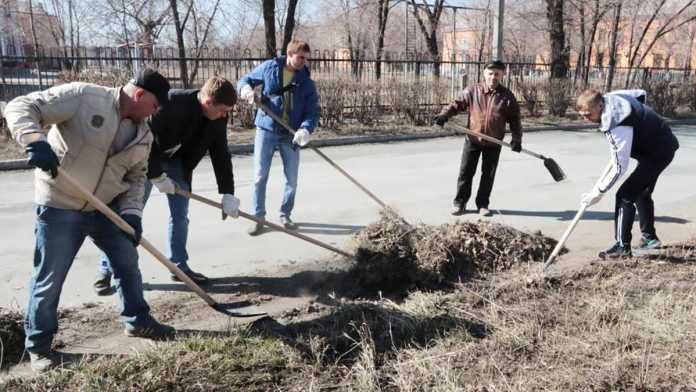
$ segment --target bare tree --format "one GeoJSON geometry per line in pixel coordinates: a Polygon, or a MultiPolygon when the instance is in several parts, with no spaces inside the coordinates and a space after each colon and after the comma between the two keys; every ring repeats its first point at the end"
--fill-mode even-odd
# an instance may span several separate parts
{"type": "Polygon", "coordinates": [[[170,8],[175,27],[176,38],[178,50],[179,58],[180,78],[185,89],[189,87],[188,78],[188,72],[186,58],[186,48],[184,38],[184,27],[188,18],[190,8],[183,20],[180,17],[177,0],[170,0],[170,8]]]}
{"type": "Polygon", "coordinates": [[[297,8],[298,0],[288,0],[288,3],[286,11],[284,28],[283,29],[283,43],[281,49],[281,54],[286,54],[287,50],[287,47],[293,36],[294,31],[295,27],[295,16],[297,8]]]}
{"type": "Polygon", "coordinates": [[[275,0],[262,0],[262,7],[264,23],[265,36],[266,48],[266,57],[272,58],[276,56],[276,41],[275,18],[275,0]]]}
{"type": "Polygon", "coordinates": [[[569,51],[565,41],[564,20],[564,0],[545,0],[547,8],[547,18],[549,25],[549,29],[551,48],[551,78],[566,78],[569,66],[569,51]]]}
{"type": "Polygon", "coordinates": [[[433,62],[433,75],[439,78],[440,74],[440,57],[438,39],[437,35],[440,18],[444,7],[444,0],[435,0],[431,6],[426,0],[422,0],[422,4],[416,4],[416,0],[409,0],[412,7],[413,14],[416,19],[425,39],[429,53],[433,62]],[[428,20],[428,26],[426,26],[419,10],[423,10],[428,20]]]}
{"type": "Polygon", "coordinates": [[[383,51],[384,49],[385,34],[390,8],[390,0],[377,0],[378,27],[377,48],[376,53],[375,76],[378,81],[381,77],[381,71],[383,51]]]}
{"type": "Polygon", "coordinates": [[[696,0],[688,0],[670,16],[661,15],[668,0],[659,0],[650,15],[637,41],[629,47],[629,57],[628,68],[625,81],[625,89],[629,86],[632,80],[635,76],[632,71],[634,67],[639,67],[646,58],[657,41],[667,34],[684,25],[696,20],[696,12],[694,12],[696,0]],[[651,39],[646,41],[646,39],[654,23],[658,23],[662,21],[661,25],[657,27],[651,39]],[[642,47],[645,42],[647,42],[644,49],[642,47]],[[689,15],[687,11],[694,13],[689,15]]]}
{"type": "Polygon", "coordinates": [[[609,53],[609,60],[607,76],[605,88],[606,91],[610,91],[612,88],[616,65],[617,49],[617,40],[620,21],[621,17],[623,0],[618,0],[614,5],[613,19],[610,36],[609,53]]]}

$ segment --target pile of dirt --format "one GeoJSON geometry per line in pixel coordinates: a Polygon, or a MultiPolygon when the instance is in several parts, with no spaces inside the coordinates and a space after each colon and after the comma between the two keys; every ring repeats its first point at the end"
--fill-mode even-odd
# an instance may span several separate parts
{"type": "Polygon", "coordinates": [[[543,236],[540,232],[532,235],[505,225],[485,221],[456,223],[433,226],[421,224],[412,226],[400,219],[393,211],[386,209],[381,212],[381,219],[357,233],[355,238],[358,244],[357,263],[349,273],[351,282],[357,287],[391,292],[405,290],[442,288],[460,280],[466,280],[484,273],[505,271],[520,263],[541,262],[552,252],[557,242],[553,239],[543,236]]]}
{"type": "Polygon", "coordinates": [[[0,308],[0,368],[5,368],[13,365],[19,362],[24,350],[24,342],[25,336],[23,326],[23,315],[17,312],[0,308]]]}

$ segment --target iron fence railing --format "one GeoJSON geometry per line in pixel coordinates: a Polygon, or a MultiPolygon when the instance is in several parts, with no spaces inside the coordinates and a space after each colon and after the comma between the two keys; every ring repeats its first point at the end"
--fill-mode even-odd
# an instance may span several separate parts
{"type": "MultiPolygon", "coordinates": [[[[96,78],[100,75],[112,75],[108,80],[114,80],[113,75],[121,75],[126,78],[146,66],[155,67],[170,80],[173,87],[184,87],[180,71],[181,59],[172,48],[136,52],[126,51],[121,48],[82,48],[78,50],[60,49],[45,50],[41,57],[1,57],[0,100],[9,100],[16,96],[49,87],[60,81],[63,73],[75,70],[93,72],[96,78]]],[[[365,83],[387,85],[393,81],[406,82],[431,79],[439,73],[440,85],[448,86],[445,97],[451,99],[464,87],[480,80],[484,63],[469,61],[443,61],[438,63],[425,59],[422,54],[390,55],[384,60],[338,58],[338,52],[316,51],[310,62],[313,78],[319,81],[343,78],[365,83]]],[[[198,53],[199,57],[184,57],[189,74],[187,80],[190,87],[200,86],[209,76],[218,75],[236,81],[263,61],[263,57],[251,57],[252,51],[238,51],[219,49],[206,49],[198,53]]],[[[524,87],[543,83],[549,78],[550,68],[548,64],[525,63],[509,63],[505,84],[518,95],[524,87]]],[[[694,83],[696,78],[691,70],[675,68],[645,68],[631,70],[633,77],[629,86],[638,86],[645,78],[669,80],[681,83],[694,83]]],[[[589,72],[588,85],[600,89],[605,89],[607,67],[594,67],[589,72]]],[[[623,87],[628,69],[617,67],[614,78],[614,88],[623,87]]],[[[576,70],[570,69],[568,80],[582,84],[576,70]]]]}

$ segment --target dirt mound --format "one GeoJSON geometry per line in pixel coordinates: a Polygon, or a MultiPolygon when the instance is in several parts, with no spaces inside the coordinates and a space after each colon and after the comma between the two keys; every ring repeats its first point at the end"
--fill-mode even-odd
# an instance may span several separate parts
{"type": "Polygon", "coordinates": [[[20,359],[24,350],[24,342],[25,336],[23,326],[23,315],[19,313],[0,308],[0,368],[5,368],[16,364],[20,359]]]}
{"type": "Polygon", "coordinates": [[[356,235],[357,246],[357,263],[350,272],[351,282],[357,286],[370,289],[378,289],[384,292],[404,290],[415,288],[425,289],[440,288],[461,279],[469,279],[483,273],[504,271],[519,263],[542,262],[552,251],[557,241],[539,234],[530,235],[505,225],[483,221],[430,226],[422,224],[411,226],[402,221],[393,211],[383,210],[379,221],[370,225],[356,235]]]}

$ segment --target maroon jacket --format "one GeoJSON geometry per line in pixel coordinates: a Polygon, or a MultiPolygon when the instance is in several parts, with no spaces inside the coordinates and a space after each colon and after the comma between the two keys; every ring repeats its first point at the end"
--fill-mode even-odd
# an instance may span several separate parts
{"type": "MultiPolygon", "coordinates": [[[[505,124],[509,122],[513,140],[521,142],[522,134],[519,106],[515,97],[510,90],[501,85],[490,91],[483,82],[476,85],[465,88],[460,96],[444,109],[440,114],[450,117],[468,109],[469,115],[467,127],[471,130],[502,140],[505,134],[505,124]]],[[[472,142],[482,145],[495,145],[478,137],[468,136],[472,142]]]]}

